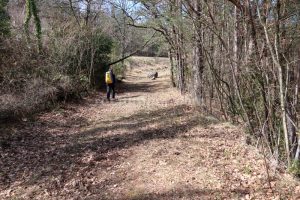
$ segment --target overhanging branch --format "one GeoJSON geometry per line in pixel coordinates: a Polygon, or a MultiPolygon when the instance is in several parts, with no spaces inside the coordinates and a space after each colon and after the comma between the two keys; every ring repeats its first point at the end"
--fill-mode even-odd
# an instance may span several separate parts
{"type": "Polygon", "coordinates": [[[124,57],[112,62],[107,65],[110,66],[123,61],[124,60],[132,56],[138,52],[139,51],[145,48],[155,35],[157,33],[155,32],[149,40],[139,49],[135,51],[124,57]]]}

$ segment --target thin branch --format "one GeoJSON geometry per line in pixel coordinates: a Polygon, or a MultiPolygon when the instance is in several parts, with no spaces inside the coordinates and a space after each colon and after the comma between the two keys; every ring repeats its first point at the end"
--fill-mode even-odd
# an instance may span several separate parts
{"type": "Polygon", "coordinates": [[[124,57],[112,62],[107,65],[110,66],[123,61],[124,60],[125,60],[130,57],[134,55],[141,50],[145,48],[155,35],[157,33],[155,32],[149,40],[139,49],[135,51],[124,57]]]}
{"type": "Polygon", "coordinates": [[[72,0],[69,0],[71,10],[73,14],[73,16],[74,16],[79,27],[80,27],[80,23],[78,18],[74,9],[72,0]]]}

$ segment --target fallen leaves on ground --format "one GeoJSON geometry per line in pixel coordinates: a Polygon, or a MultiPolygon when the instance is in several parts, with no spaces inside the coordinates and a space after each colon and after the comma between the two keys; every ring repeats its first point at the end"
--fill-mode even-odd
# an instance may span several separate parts
{"type": "Polygon", "coordinates": [[[136,58],[136,62],[140,63],[138,67],[129,72],[128,77],[118,89],[117,94],[117,100],[109,102],[104,101],[104,93],[91,95],[81,104],[67,104],[53,111],[39,115],[35,120],[27,120],[14,124],[5,124],[1,125],[0,170],[0,199],[131,199],[272,199],[295,199],[300,198],[300,189],[298,183],[289,175],[270,170],[270,189],[263,157],[256,148],[245,144],[242,128],[218,120],[211,116],[207,116],[191,105],[190,98],[186,96],[182,96],[168,84],[169,71],[164,66],[169,65],[166,59],[156,60],[149,70],[142,58],[136,58]],[[158,70],[159,78],[155,80],[150,80],[145,77],[153,69],[158,70]]]}

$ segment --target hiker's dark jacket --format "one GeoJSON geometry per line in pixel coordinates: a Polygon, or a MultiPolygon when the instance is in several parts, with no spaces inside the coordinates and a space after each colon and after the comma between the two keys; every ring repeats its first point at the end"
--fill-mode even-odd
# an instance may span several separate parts
{"type": "Polygon", "coordinates": [[[116,81],[115,74],[114,73],[110,71],[111,76],[112,80],[112,83],[110,84],[106,84],[109,85],[115,85],[116,81]]]}

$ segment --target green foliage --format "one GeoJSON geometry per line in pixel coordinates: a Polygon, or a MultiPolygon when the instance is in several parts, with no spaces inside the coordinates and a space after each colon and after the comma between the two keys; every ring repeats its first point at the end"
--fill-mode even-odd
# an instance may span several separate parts
{"type": "Polygon", "coordinates": [[[248,166],[244,166],[243,171],[243,173],[248,174],[246,175],[250,175],[252,172],[252,171],[251,167],[247,165],[248,166]]]}
{"type": "Polygon", "coordinates": [[[26,0],[25,9],[26,7],[26,12],[24,24],[25,34],[26,32],[27,39],[29,39],[29,24],[32,14],[31,4],[31,0],[26,0]]]}
{"type": "Polygon", "coordinates": [[[289,172],[294,175],[300,177],[300,161],[298,160],[294,160],[292,164],[289,168],[289,172]]]}
{"type": "Polygon", "coordinates": [[[115,74],[118,79],[120,79],[124,77],[125,77],[125,73],[128,65],[129,65],[128,62],[125,62],[125,66],[122,65],[122,63],[118,63],[113,66],[113,69],[115,74]]]}
{"type": "Polygon", "coordinates": [[[40,19],[38,15],[38,12],[36,4],[34,0],[31,0],[31,5],[32,13],[34,17],[34,21],[36,29],[36,37],[38,41],[38,49],[41,50],[42,46],[41,38],[42,34],[41,27],[41,23],[40,19]]]}
{"type": "Polygon", "coordinates": [[[108,63],[110,62],[110,58],[109,56],[112,50],[113,45],[113,41],[111,37],[99,33],[92,36],[92,42],[95,46],[94,45],[95,51],[95,55],[93,63],[93,67],[94,71],[93,76],[91,81],[91,85],[98,87],[100,87],[103,83],[104,85],[104,72],[108,70],[108,63]]]}
{"type": "Polygon", "coordinates": [[[10,18],[5,8],[7,6],[8,2],[8,0],[0,0],[0,38],[6,36],[10,34],[10,18]]]}

